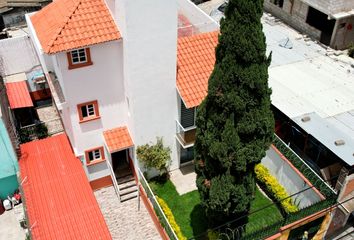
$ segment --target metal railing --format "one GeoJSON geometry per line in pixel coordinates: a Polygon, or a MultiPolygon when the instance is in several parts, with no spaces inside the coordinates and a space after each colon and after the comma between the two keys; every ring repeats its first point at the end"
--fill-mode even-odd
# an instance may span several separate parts
{"type": "Polygon", "coordinates": [[[156,215],[157,215],[162,226],[171,240],[178,240],[177,236],[173,230],[168,220],[155,197],[149,185],[141,171],[138,168],[139,180],[141,185],[145,191],[146,194],[155,211],[156,215]]]}
{"type": "Polygon", "coordinates": [[[111,165],[109,160],[106,161],[106,162],[111,174],[111,176],[113,183],[114,188],[120,202],[121,202],[121,199],[119,186],[117,181],[115,175],[112,165],[111,165]]]}
{"type": "Polygon", "coordinates": [[[333,196],[301,209],[297,212],[285,215],[281,220],[276,221],[270,216],[265,215],[264,217],[257,219],[242,225],[238,225],[237,222],[242,222],[242,218],[245,218],[257,212],[260,213],[266,208],[270,207],[269,205],[263,209],[258,210],[240,218],[230,222],[212,230],[219,234],[219,239],[246,240],[252,240],[265,239],[278,233],[281,228],[312,215],[315,216],[317,213],[318,218],[323,215],[318,213],[323,210],[330,211],[330,207],[336,204],[336,198],[337,197],[333,196]]]}
{"type": "Polygon", "coordinates": [[[305,177],[326,197],[330,197],[336,194],[335,190],[326,182],[299,156],[284,142],[275,134],[274,135],[273,144],[305,177]]]}
{"type": "Polygon", "coordinates": [[[184,128],[178,120],[175,120],[176,124],[176,137],[179,142],[183,148],[186,148],[190,147],[194,145],[194,140],[193,142],[190,138],[191,141],[188,141],[188,138],[192,137],[190,136],[192,135],[188,135],[188,132],[191,134],[190,132],[194,130],[194,131],[196,130],[196,126],[195,125],[190,127],[184,128]]]}

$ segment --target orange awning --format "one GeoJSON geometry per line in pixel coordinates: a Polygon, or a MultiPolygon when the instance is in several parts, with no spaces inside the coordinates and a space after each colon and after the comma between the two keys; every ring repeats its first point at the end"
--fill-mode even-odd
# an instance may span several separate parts
{"type": "Polygon", "coordinates": [[[134,146],[134,144],[131,138],[128,130],[127,127],[119,127],[117,128],[105,131],[103,133],[108,149],[110,153],[116,152],[120,150],[126,149],[130,147],[134,146]]]}
{"type": "Polygon", "coordinates": [[[6,83],[6,87],[7,95],[9,100],[10,108],[12,109],[29,107],[33,107],[33,103],[29,93],[26,81],[18,81],[20,82],[16,82],[6,83]]]}

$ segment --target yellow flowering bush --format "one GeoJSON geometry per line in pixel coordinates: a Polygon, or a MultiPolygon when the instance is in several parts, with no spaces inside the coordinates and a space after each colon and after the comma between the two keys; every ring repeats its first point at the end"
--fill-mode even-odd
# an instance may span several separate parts
{"type": "Polygon", "coordinates": [[[255,171],[256,177],[258,182],[265,187],[267,192],[272,195],[273,198],[280,202],[280,204],[283,209],[286,213],[293,213],[298,211],[299,209],[298,208],[293,202],[286,191],[283,186],[281,186],[275,177],[270,174],[268,169],[264,166],[261,164],[257,164],[255,167],[255,171]]]}
{"type": "Polygon", "coordinates": [[[179,240],[187,240],[187,239],[182,233],[179,226],[176,222],[172,212],[165,201],[157,196],[156,197],[156,198],[163,211],[167,218],[172,228],[177,236],[179,240]]]}

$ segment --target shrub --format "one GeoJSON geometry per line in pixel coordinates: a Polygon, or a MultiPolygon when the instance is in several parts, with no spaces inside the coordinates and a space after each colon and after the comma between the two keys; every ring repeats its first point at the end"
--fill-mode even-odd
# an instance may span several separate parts
{"type": "Polygon", "coordinates": [[[156,198],[158,202],[166,216],[168,221],[170,224],[176,235],[179,240],[187,240],[187,239],[182,233],[179,226],[176,222],[172,212],[165,201],[162,199],[156,196],[156,198]]]}
{"type": "Polygon", "coordinates": [[[208,233],[208,240],[218,240],[219,238],[219,232],[218,232],[214,230],[210,230],[209,228],[208,233]]]}
{"type": "Polygon", "coordinates": [[[299,210],[298,208],[293,202],[286,191],[283,186],[281,186],[275,177],[270,174],[268,169],[261,164],[257,164],[255,167],[255,171],[257,180],[265,189],[267,193],[271,195],[272,198],[279,202],[282,208],[287,214],[296,212],[299,210]]]}
{"type": "Polygon", "coordinates": [[[153,145],[146,144],[137,147],[137,156],[140,162],[143,163],[145,167],[150,168],[154,168],[158,170],[159,170],[161,176],[167,172],[167,166],[170,160],[170,155],[171,151],[169,147],[164,147],[162,138],[157,138],[157,143],[153,145]]]}
{"type": "Polygon", "coordinates": [[[47,137],[48,137],[48,130],[45,124],[44,123],[42,124],[43,123],[36,125],[35,128],[36,135],[38,139],[43,139],[47,137]]]}

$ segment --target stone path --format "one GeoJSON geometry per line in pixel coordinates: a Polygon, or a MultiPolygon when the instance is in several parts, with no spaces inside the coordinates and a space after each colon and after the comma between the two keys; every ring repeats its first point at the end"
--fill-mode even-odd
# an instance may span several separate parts
{"type": "Polygon", "coordinates": [[[161,238],[142,200],[140,202],[140,210],[138,210],[138,199],[136,198],[120,203],[113,187],[113,186],[101,189],[94,192],[98,203],[100,207],[109,229],[113,239],[142,240],[140,239],[149,240],[157,240],[161,238]]]}

